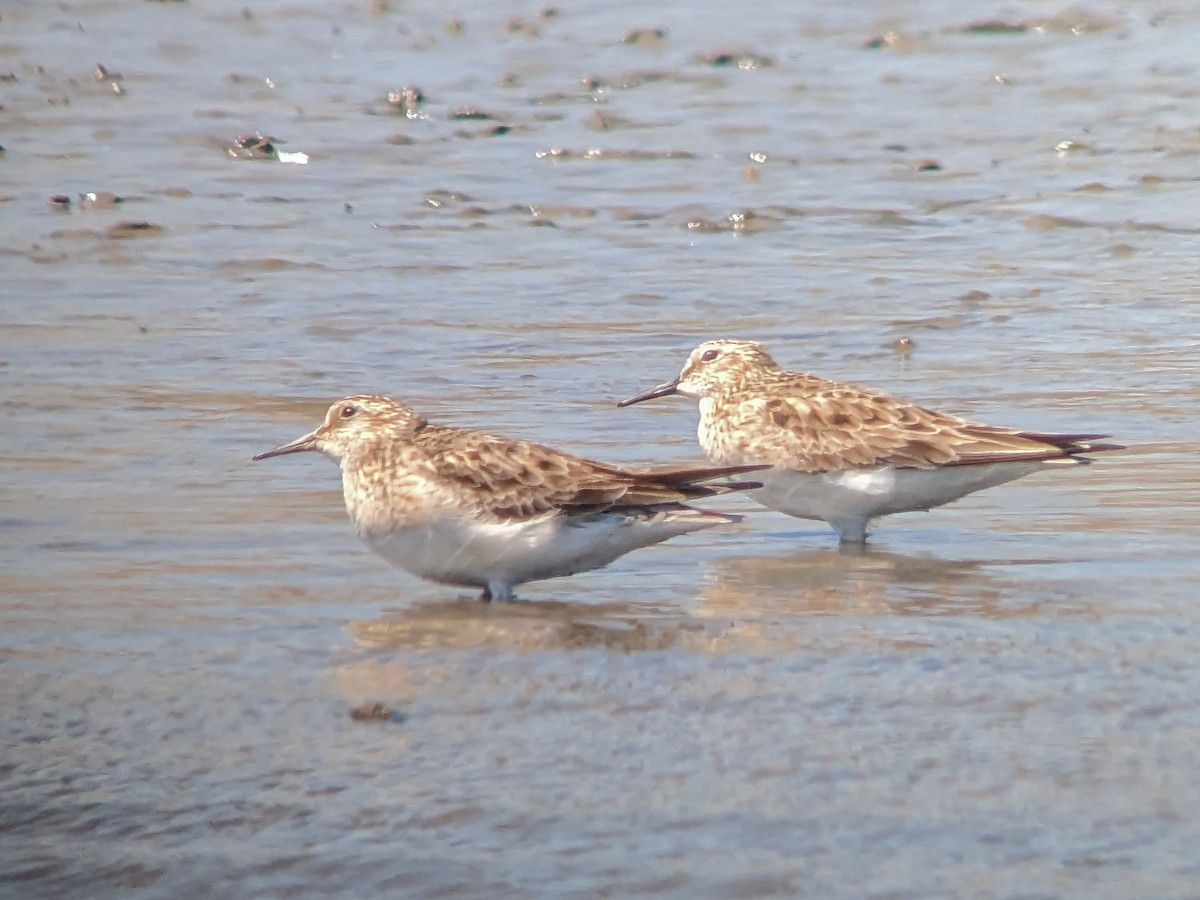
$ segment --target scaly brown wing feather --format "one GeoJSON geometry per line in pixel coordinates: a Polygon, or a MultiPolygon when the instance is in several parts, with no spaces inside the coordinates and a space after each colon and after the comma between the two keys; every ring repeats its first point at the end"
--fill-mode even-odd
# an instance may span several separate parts
{"type": "Polygon", "coordinates": [[[1082,452],[1121,449],[1119,445],[1093,443],[1106,435],[1059,435],[1028,432],[983,425],[916,406],[890,396],[809,376],[795,379],[798,390],[788,397],[772,396],[774,392],[739,403],[736,417],[754,425],[742,434],[756,432],[760,435],[749,457],[808,472],[883,465],[912,468],[1068,459],[1082,452]]]}
{"type": "Polygon", "coordinates": [[[472,498],[480,513],[506,520],[529,518],[558,509],[569,513],[628,506],[657,506],[757,487],[759,483],[705,483],[715,479],[766,468],[762,465],[667,469],[637,473],[566,453],[536,443],[447,426],[428,425],[416,433],[413,442],[425,452],[438,477],[472,498]]]}

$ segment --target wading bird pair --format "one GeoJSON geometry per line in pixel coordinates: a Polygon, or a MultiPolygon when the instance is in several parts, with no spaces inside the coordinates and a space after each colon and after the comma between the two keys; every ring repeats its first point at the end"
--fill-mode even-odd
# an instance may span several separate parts
{"type": "Polygon", "coordinates": [[[740,490],[769,509],[830,523],[843,543],[864,543],[871,519],[895,513],[929,509],[1046,468],[1086,465],[1083,453],[1122,449],[1119,445],[1099,442],[1107,435],[1036,433],[984,425],[917,406],[880,393],[781,368],[760,344],[739,339],[704,342],[691,353],[678,378],[617,404],[622,407],[676,393],[700,401],[699,442],[715,467],[678,467],[636,472],[564,453],[535,443],[431,422],[404,404],[382,395],[352,395],[332,405],[320,427],[255,459],[316,450],[340,463],[347,511],[367,544],[394,565],[433,582],[482,589],[482,599],[511,599],[517,584],[602,568],[630,551],[693,531],[739,521],[742,517],[695,508],[686,502],[740,490]],[[747,475],[753,480],[724,480],[747,475]]]}

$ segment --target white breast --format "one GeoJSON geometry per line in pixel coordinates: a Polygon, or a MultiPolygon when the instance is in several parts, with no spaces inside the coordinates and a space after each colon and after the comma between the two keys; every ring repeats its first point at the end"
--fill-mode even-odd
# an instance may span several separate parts
{"type": "Polygon", "coordinates": [[[545,562],[548,549],[557,547],[556,557],[564,552],[554,514],[525,522],[505,523],[475,522],[463,519],[439,517],[378,532],[367,531],[362,535],[372,549],[393,564],[417,576],[441,583],[463,586],[486,587],[489,581],[501,580],[511,584],[529,580],[527,574],[545,562]]]}
{"type": "Polygon", "coordinates": [[[772,470],[761,476],[764,487],[747,494],[763,505],[797,517],[825,520],[849,535],[864,527],[868,519],[899,512],[930,509],[960,498],[975,491],[1019,478],[1043,467],[1038,461],[971,466],[957,466],[928,469],[898,469],[888,466],[842,472],[806,473],[783,469],[772,470]]]}
{"type": "Polygon", "coordinates": [[[687,508],[650,514],[615,511],[573,517],[554,512],[528,521],[499,523],[441,516],[384,530],[360,532],[371,548],[393,564],[417,576],[437,582],[462,586],[485,587],[508,585],[577,573],[605,566],[627,552],[695,530],[729,522],[733,519],[687,508]]]}

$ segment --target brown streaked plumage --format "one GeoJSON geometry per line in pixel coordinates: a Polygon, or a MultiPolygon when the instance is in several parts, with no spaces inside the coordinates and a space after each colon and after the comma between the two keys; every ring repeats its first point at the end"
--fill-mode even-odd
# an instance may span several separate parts
{"type": "Polygon", "coordinates": [[[837,529],[843,542],[862,542],[870,518],[942,505],[974,491],[1018,478],[1047,466],[1086,464],[1081,454],[1124,448],[1100,441],[1108,435],[1036,433],[984,425],[915,405],[882,393],[781,368],[761,345],[752,341],[718,340],[703,343],[692,352],[678,378],[617,404],[623,406],[675,393],[700,400],[699,441],[711,460],[719,464],[767,463],[774,469],[763,475],[764,487],[750,495],[763,504],[799,517],[822,519],[837,529]]]}
{"type": "Polygon", "coordinates": [[[603,567],[627,552],[687,532],[738,521],[739,517],[697,509],[684,502],[759,486],[759,482],[714,482],[718,479],[766,468],[762,465],[674,468],[639,473],[558,451],[539,444],[463,428],[434,424],[404,404],[381,395],[355,395],[332,404],[320,428],[253,459],[316,450],[340,463],[346,507],[361,536],[382,556],[407,571],[435,582],[484,588],[484,599],[510,599],[515,584],[603,567]]]}

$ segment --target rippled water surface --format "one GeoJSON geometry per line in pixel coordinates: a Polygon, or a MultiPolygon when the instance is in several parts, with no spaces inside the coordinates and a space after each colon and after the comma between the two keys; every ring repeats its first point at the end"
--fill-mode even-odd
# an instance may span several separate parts
{"type": "Polygon", "coordinates": [[[0,895],[16,897],[888,897],[1193,897],[1200,893],[1198,465],[1196,455],[1198,261],[1200,13],[1186,4],[1053,3],[643,4],[192,2],[8,2],[0,12],[0,406],[0,895]],[[443,421],[485,426],[620,462],[697,460],[694,407],[677,399],[616,411],[613,402],[673,376],[695,342],[720,335],[762,339],[786,365],[876,386],[961,414],[1037,430],[1110,431],[1133,449],[1060,476],[1041,474],[933,512],[884,519],[868,553],[840,554],[825,527],[759,511],[737,529],[693,535],[628,556],[604,571],[524,587],[522,603],[485,605],[390,569],[359,544],[342,511],[336,468],[320,458],[248,459],[313,427],[331,400],[362,389],[396,394],[443,421]],[[393,710],[388,720],[350,717],[363,702],[393,710]]]}

